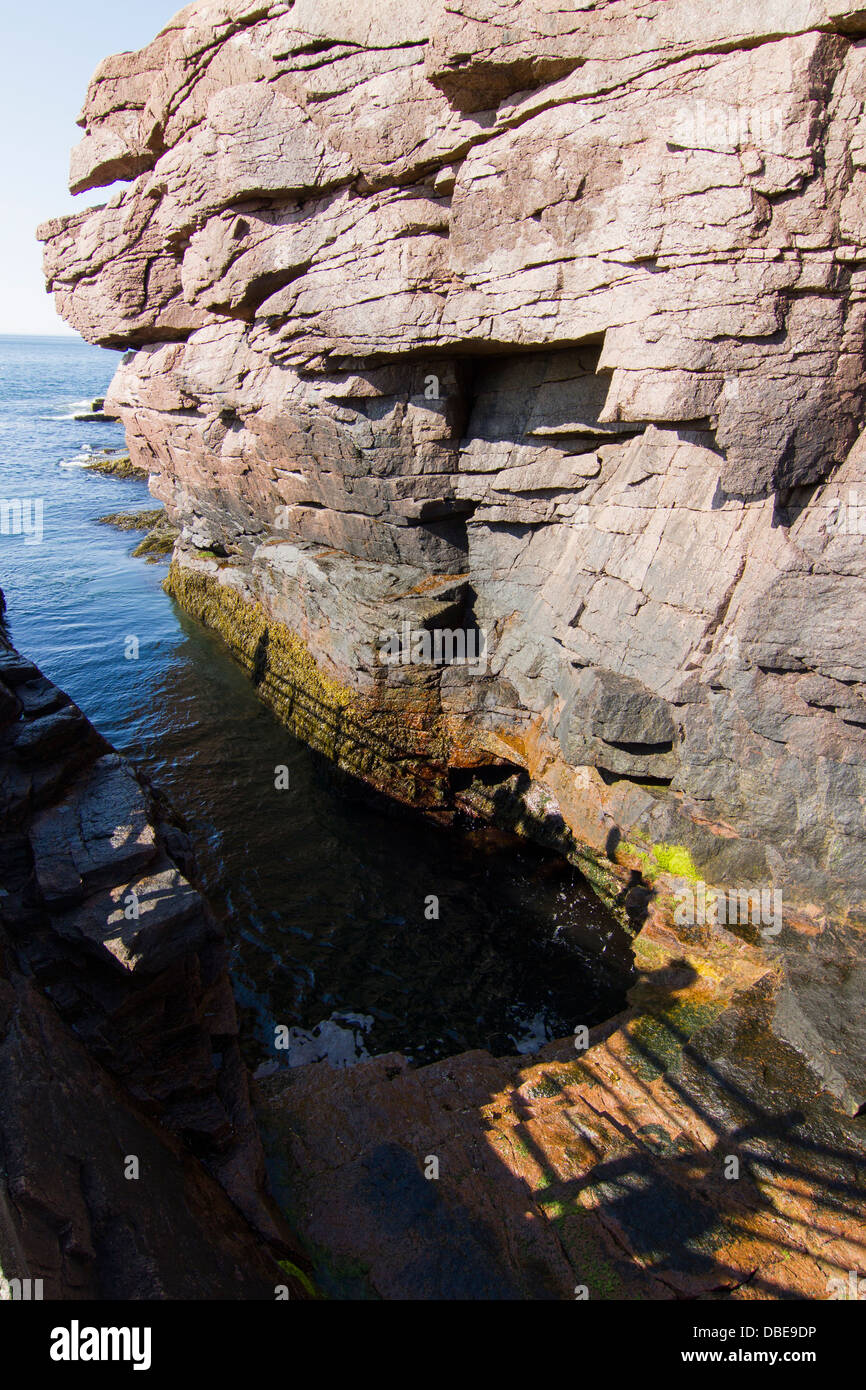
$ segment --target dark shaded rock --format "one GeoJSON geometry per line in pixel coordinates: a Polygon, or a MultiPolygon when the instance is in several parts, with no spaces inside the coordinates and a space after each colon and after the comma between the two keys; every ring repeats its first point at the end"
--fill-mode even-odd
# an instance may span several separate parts
{"type": "Polygon", "coordinates": [[[0,979],[0,1139],[4,1160],[0,1186],[0,1269],[5,1278],[42,1278],[46,1299],[273,1299],[275,1286],[286,1281],[274,1259],[218,1185],[177,1139],[144,1115],[121,1088],[92,1059],[33,985],[14,972],[0,979]],[[139,1176],[130,1180],[126,1175],[130,1158],[137,1159],[139,1176]]]}
{"type": "Polygon", "coordinates": [[[69,798],[35,817],[30,833],[37,881],[48,906],[76,900],[86,892],[117,883],[118,876],[131,876],[148,866],[157,853],[155,834],[150,824],[143,791],[129,767],[115,754],[108,754],[94,763],[69,798]]]}
{"type": "Polygon", "coordinates": [[[608,671],[588,668],[578,672],[573,683],[573,693],[565,707],[558,727],[558,737],[565,759],[573,765],[596,764],[616,772],[655,775],[660,779],[672,777],[678,761],[672,752],[675,728],[669,704],[636,680],[608,671]]]}
{"type": "Polygon", "coordinates": [[[287,1279],[275,1259],[291,1251],[294,1241],[269,1199],[228,976],[226,943],[203,899],[170,855],[175,852],[188,872],[195,871],[189,844],[130,764],[111,751],[73,704],[13,651],[3,651],[0,662],[22,698],[0,749],[0,809],[7,829],[0,837],[0,1197],[0,1270],[5,1277],[44,1278],[47,1298],[273,1298],[277,1283],[305,1296],[294,1277],[287,1279]],[[129,1179],[123,1168],[129,1155],[139,1159],[140,1177],[129,1179]]]}

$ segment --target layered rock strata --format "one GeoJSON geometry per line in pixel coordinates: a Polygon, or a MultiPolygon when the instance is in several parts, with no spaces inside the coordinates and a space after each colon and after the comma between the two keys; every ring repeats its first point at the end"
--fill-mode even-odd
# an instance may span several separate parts
{"type": "Polygon", "coordinates": [[[866,255],[866,14],[857,0],[746,0],[700,8],[689,1],[365,0],[230,0],[190,5],[144,50],[105,61],[88,91],[71,181],[78,192],[125,180],[105,205],[44,225],[46,273],[62,313],[88,340],[127,350],[105,406],[124,420],[131,452],[181,531],[168,585],[182,605],[223,634],[266,698],[296,731],[357,776],[443,819],[462,806],[564,846],[610,899],[630,895],[636,925],[674,862],[727,893],[756,888],[783,894],[785,937],[764,942],[785,967],[773,1025],[848,1111],[861,1105],[864,1062],[857,998],[862,977],[866,784],[864,322],[866,255]],[[395,633],[484,636],[483,662],[388,660],[395,633]]]}
{"type": "Polygon", "coordinates": [[[625,844],[686,843],[709,881],[782,885],[791,901],[862,912],[866,725],[862,647],[865,545],[856,488],[864,484],[864,10],[855,0],[725,4],[456,0],[446,3],[231,0],[190,5],[143,51],[106,60],[90,84],[71,172],[76,192],[125,179],[106,205],[43,226],[47,275],[62,314],[90,341],[129,349],[107,401],[182,532],[172,591],[248,656],[248,627],[292,648],[282,712],[347,766],[410,801],[447,811],[476,768],[529,773],[582,842],[601,856],[613,828],[625,844]],[[411,627],[483,629],[489,645],[484,675],[383,663],[384,634],[411,627]],[[296,666],[311,661],[313,694],[296,666]]]}
{"type": "Polygon", "coordinates": [[[2,639],[0,647],[0,1270],[5,1280],[41,1280],[45,1298],[270,1298],[287,1277],[276,1261],[290,1253],[292,1239],[266,1192],[263,1157],[241,1053],[224,936],[188,876],[192,862],[186,836],[130,764],[113,752],[69,699],[2,639]]]}

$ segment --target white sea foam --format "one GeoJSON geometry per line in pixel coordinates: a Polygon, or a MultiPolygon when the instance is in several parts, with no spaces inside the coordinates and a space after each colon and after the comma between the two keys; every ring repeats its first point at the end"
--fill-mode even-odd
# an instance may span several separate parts
{"type": "MultiPolygon", "coordinates": [[[[313,1062],[327,1061],[333,1068],[344,1068],[371,1057],[364,1043],[364,1035],[373,1025],[376,1019],[369,1015],[337,1012],[308,1031],[295,1026],[289,1029],[289,1045],[283,1055],[291,1068],[313,1062]]],[[[279,1069],[279,1062],[275,1060],[259,1067],[255,1074],[258,1079],[264,1077],[279,1069]]]]}
{"type": "Polygon", "coordinates": [[[543,1011],[538,1011],[532,1018],[518,1015],[516,1019],[518,1027],[518,1033],[510,1035],[510,1040],[518,1054],[534,1053],[551,1039],[543,1011]]]}
{"type": "Polygon", "coordinates": [[[94,409],[94,400],[101,398],[95,397],[66,403],[56,408],[56,413],[37,416],[40,420],[56,422],[77,420],[84,416],[88,416],[96,413],[94,409]]]}
{"type": "Polygon", "coordinates": [[[97,456],[90,446],[83,446],[81,452],[71,459],[59,461],[59,466],[65,468],[84,467],[93,461],[97,456]]]}
{"type": "Polygon", "coordinates": [[[80,452],[70,459],[58,460],[58,466],[66,468],[85,467],[96,462],[110,462],[125,456],[124,451],[110,448],[94,448],[89,445],[82,445],[80,452]]]}

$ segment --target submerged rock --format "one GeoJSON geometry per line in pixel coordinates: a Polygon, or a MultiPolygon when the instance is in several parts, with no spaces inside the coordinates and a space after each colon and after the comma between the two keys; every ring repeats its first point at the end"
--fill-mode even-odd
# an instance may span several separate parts
{"type": "Polygon", "coordinates": [[[415,1071],[394,1053],[344,1070],[309,1064],[262,1081],[260,1114],[279,1197],[297,1230],[315,1253],[317,1279],[332,1297],[409,1299],[829,1299],[861,1265],[864,1234],[863,1136],[859,1124],[834,1112],[795,1050],[774,1035],[770,1022],[779,980],[757,953],[719,932],[684,949],[657,919],[648,922],[634,944],[640,974],[626,1013],[591,1032],[583,1049],[571,1039],[549,1045],[533,1058],[496,1058],[476,1050],[415,1071]]]}

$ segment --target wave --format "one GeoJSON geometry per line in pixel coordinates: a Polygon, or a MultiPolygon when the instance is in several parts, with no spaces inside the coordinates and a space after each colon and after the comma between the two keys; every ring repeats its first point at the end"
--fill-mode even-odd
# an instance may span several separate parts
{"type": "Polygon", "coordinates": [[[89,445],[83,445],[78,453],[71,458],[58,460],[58,466],[63,468],[84,467],[96,462],[108,462],[125,456],[126,451],[121,448],[94,448],[89,445]]]}
{"type": "Polygon", "coordinates": [[[94,405],[95,400],[104,400],[104,396],[97,395],[76,401],[66,402],[54,408],[59,413],[39,415],[39,420],[55,422],[77,420],[83,415],[95,414],[94,405]]]}
{"type": "Polygon", "coordinates": [[[69,459],[62,459],[58,461],[58,465],[65,468],[76,467],[84,467],[98,459],[105,458],[111,456],[111,451],[103,450],[94,450],[90,445],[84,445],[78,454],[69,459]]]}

